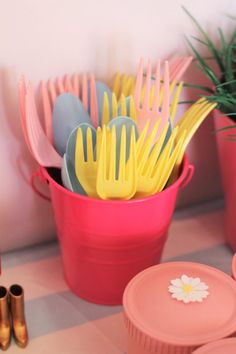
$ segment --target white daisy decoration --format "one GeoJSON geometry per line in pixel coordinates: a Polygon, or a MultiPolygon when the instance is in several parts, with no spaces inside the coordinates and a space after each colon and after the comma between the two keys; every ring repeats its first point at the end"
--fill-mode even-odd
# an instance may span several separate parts
{"type": "Polygon", "coordinates": [[[187,303],[196,302],[202,302],[209,294],[209,292],[207,291],[209,287],[197,277],[197,278],[188,277],[187,275],[182,275],[180,278],[174,279],[170,281],[171,285],[167,288],[172,295],[172,299],[173,298],[179,301],[182,301],[187,304],[187,303]]]}

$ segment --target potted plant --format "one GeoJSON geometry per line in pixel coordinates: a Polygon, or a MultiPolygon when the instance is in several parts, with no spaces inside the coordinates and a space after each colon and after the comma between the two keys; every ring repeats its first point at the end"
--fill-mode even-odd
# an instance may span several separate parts
{"type": "Polygon", "coordinates": [[[226,36],[220,27],[215,31],[216,39],[212,39],[187,9],[183,7],[184,10],[196,26],[200,33],[201,38],[192,37],[192,40],[186,39],[195,57],[195,61],[202,72],[209,80],[209,86],[205,87],[200,87],[205,91],[203,95],[210,101],[218,103],[217,108],[214,112],[214,119],[216,130],[216,136],[219,158],[222,179],[225,201],[225,234],[227,243],[236,251],[236,129],[236,36],[236,27],[235,25],[230,35],[226,36]],[[203,49],[208,52],[207,57],[201,53],[203,49]],[[195,47],[198,43],[198,48],[195,47]]]}

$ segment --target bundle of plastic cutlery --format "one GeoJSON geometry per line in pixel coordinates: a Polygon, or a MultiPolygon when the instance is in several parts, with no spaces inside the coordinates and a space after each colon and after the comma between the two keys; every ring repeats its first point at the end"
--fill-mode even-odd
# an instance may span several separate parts
{"type": "Polygon", "coordinates": [[[76,141],[75,162],[75,167],[76,175],[80,183],[88,195],[92,197],[99,197],[103,199],[130,199],[134,197],[145,197],[161,191],[165,186],[170,176],[176,162],[181,153],[186,134],[185,129],[180,136],[176,145],[175,140],[178,130],[178,126],[174,129],[166,145],[163,146],[168,129],[169,123],[165,126],[158,139],[153,146],[160,124],[160,119],[156,124],[151,135],[147,136],[147,132],[150,121],[147,122],[145,127],[137,140],[135,134],[135,126],[132,127],[130,137],[127,133],[125,124],[122,126],[120,137],[117,133],[115,124],[111,129],[105,125],[97,130],[96,147],[93,143],[91,129],[87,128],[86,139],[84,139],[81,128],[78,128],[76,141]]]}
{"type": "Polygon", "coordinates": [[[183,82],[179,82],[180,77],[191,62],[192,57],[180,58],[171,63],[157,61],[154,72],[150,60],[148,60],[146,70],[143,59],[141,59],[136,77],[116,75],[112,91],[105,83],[95,80],[94,74],[66,75],[62,78],[50,79],[46,82],[42,80],[40,88],[43,115],[42,120],[38,113],[33,86],[22,78],[19,83],[19,97],[21,121],[26,143],[32,155],[40,165],[47,167],[56,167],[61,169],[62,182],[65,187],[76,193],[104,199],[127,199],[148,196],[159,192],[178,178],[184,153],[187,146],[198,127],[215,105],[208,103],[205,99],[201,99],[187,110],[176,125],[174,121],[180,96],[183,86],[183,82]]]}

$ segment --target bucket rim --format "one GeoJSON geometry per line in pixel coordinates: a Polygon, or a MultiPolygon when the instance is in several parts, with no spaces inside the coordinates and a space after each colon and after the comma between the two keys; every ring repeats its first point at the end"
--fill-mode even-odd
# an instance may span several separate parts
{"type": "Polygon", "coordinates": [[[131,204],[136,204],[154,200],[161,195],[167,194],[174,189],[180,190],[181,186],[181,182],[183,182],[191,165],[189,163],[188,157],[185,153],[182,164],[182,170],[180,175],[177,180],[168,187],[160,192],[150,196],[146,197],[127,200],[113,200],[111,199],[107,200],[91,197],[84,195],[78,194],[67,189],[63,186],[54,180],[50,175],[46,167],[40,165],[40,171],[45,180],[50,184],[51,183],[56,186],[56,188],[67,194],[67,195],[80,200],[87,201],[102,204],[107,203],[119,205],[123,205],[125,203],[126,205],[131,204]]]}

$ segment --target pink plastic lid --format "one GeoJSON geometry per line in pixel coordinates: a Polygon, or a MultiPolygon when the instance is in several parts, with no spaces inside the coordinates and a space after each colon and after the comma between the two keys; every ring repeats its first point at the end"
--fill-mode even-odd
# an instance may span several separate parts
{"type": "Polygon", "coordinates": [[[125,315],[129,332],[132,333],[138,333],[138,338],[143,337],[143,344],[147,339],[178,346],[197,346],[229,336],[236,331],[236,283],[231,277],[220,271],[214,268],[201,264],[186,262],[174,262],[170,263],[166,263],[151,267],[138,274],[130,281],[125,290],[123,300],[125,315]],[[171,280],[180,278],[184,274],[191,278],[199,278],[209,287],[208,291],[209,295],[200,302],[195,302],[185,303],[172,298],[171,294],[168,289],[170,285],[171,280]]]}
{"type": "Polygon", "coordinates": [[[232,275],[235,281],[236,279],[236,253],[235,253],[232,260],[232,275]]]}
{"type": "Polygon", "coordinates": [[[230,338],[226,339],[223,339],[206,345],[202,347],[195,351],[194,352],[193,354],[235,354],[236,352],[236,338],[230,338]]]}

